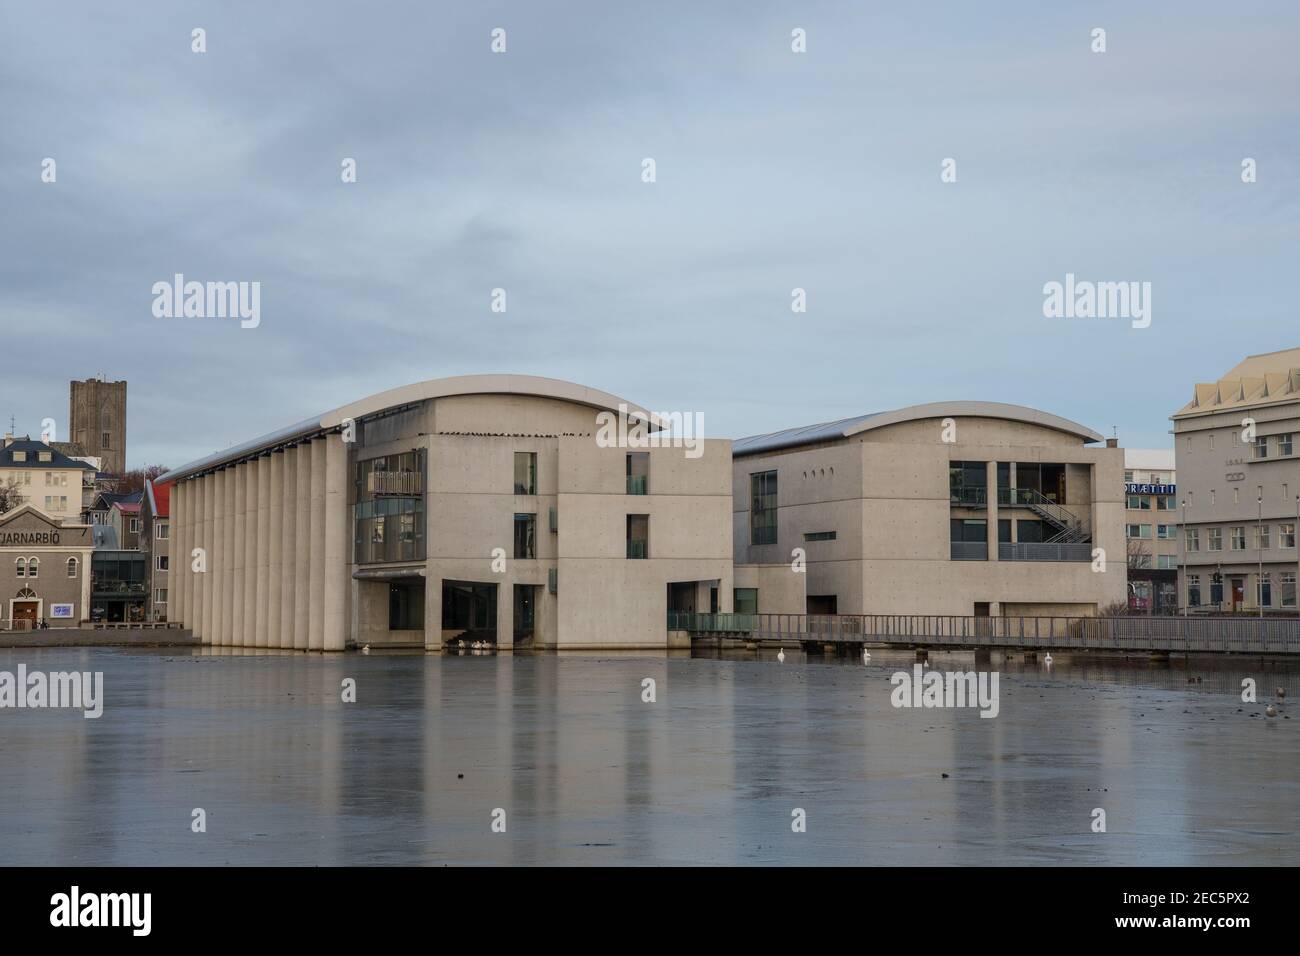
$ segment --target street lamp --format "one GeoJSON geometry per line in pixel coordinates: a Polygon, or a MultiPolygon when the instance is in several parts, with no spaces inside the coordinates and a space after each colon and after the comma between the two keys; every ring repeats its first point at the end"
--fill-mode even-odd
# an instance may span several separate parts
{"type": "Polygon", "coordinates": [[[1257,602],[1260,619],[1264,617],[1263,588],[1262,520],[1262,503],[1263,499],[1262,485],[1257,487],[1257,504],[1258,508],[1257,521],[1257,534],[1256,538],[1258,563],[1257,580],[1257,602]]]}

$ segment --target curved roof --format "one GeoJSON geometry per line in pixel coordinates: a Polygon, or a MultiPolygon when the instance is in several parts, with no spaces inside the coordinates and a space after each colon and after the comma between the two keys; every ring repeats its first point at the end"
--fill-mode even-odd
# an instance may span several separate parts
{"type": "Polygon", "coordinates": [[[903,422],[948,417],[958,418],[963,417],[993,418],[1039,425],[1078,437],[1086,443],[1104,441],[1102,435],[1077,423],[1043,411],[1019,405],[976,401],[953,401],[910,406],[906,408],[784,430],[735,440],[732,445],[733,456],[747,455],[845,439],[867,431],[903,422]]]}
{"type": "Polygon", "coordinates": [[[435,379],[387,390],[201,458],[174,469],[155,479],[159,483],[176,481],[264,451],[336,429],[347,419],[359,420],[388,409],[444,397],[481,394],[504,394],[549,398],[588,406],[598,410],[617,412],[622,405],[633,419],[644,412],[653,430],[663,429],[664,424],[659,417],[626,400],[605,392],[562,380],[526,375],[500,374],[481,374],[435,379]]]}

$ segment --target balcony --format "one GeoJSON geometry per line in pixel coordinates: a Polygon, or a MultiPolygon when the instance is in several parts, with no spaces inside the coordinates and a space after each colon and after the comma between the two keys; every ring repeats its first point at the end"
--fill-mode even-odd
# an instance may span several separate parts
{"type": "Polygon", "coordinates": [[[647,488],[647,475],[626,475],[626,493],[629,495],[645,495],[648,493],[647,488]]]}
{"type": "Polygon", "coordinates": [[[951,560],[959,560],[980,561],[987,560],[988,554],[987,541],[952,541],[950,545],[950,554],[951,560]]]}
{"type": "Polygon", "coordinates": [[[1000,561],[1085,562],[1092,560],[1092,543],[1034,543],[1030,542],[1016,543],[1003,542],[999,544],[998,555],[1000,561]]]}

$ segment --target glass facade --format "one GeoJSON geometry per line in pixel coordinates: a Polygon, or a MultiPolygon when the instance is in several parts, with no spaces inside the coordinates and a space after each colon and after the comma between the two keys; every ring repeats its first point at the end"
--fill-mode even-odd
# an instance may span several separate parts
{"type": "Polygon", "coordinates": [[[777,540],[777,471],[768,471],[751,475],[751,545],[775,544],[777,540]]]}
{"type": "Polygon", "coordinates": [[[380,457],[358,462],[356,468],[356,502],[354,510],[354,547],[356,563],[361,564],[423,560],[426,556],[425,529],[425,451],[420,449],[405,453],[380,457]]]}
{"type": "Polygon", "coordinates": [[[641,559],[648,558],[648,515],[643,515],[628,514],[626,521],[626,531],[627,559],[641,559]]]}

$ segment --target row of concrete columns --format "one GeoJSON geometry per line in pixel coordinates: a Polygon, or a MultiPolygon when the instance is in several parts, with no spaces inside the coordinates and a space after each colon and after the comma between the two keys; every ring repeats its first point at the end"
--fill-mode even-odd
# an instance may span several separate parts
{"type": "Polygon", "coordinates": [[[175,586],[173,616],[197,633],[205,644],[311,650],[344,650],[348,630],[349,562],[349,529],[347,495],[347,450],[339,435],[329,435],[180,481],[172,491],[175,586]]]}

